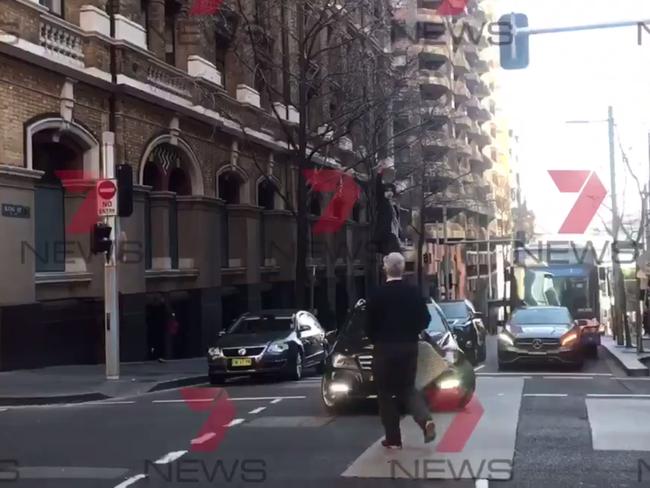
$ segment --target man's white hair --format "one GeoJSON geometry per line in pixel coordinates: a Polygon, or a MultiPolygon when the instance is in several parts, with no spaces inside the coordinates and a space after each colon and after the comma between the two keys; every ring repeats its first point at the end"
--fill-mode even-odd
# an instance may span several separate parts
{"type": "Polygon", "coordinates": [[[404,272],[405,268],[405,259],[400,253],[394,252],[389,254],[383,258],[384,268],[388,278],[401,278],[404,272]]]}

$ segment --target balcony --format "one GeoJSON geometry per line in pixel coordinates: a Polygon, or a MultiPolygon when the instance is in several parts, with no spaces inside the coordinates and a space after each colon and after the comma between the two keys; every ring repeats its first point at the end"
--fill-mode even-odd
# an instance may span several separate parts
{"type": "Polygon", "coordinates": [[[479,74],[484,74],[489,72],[490,68],[489,63],[485,60],[483,59],[479,59],[475,62],[474,67],[475,71],[479,74]]]}
{"type": "Polygon", "coordinates": [[[419,69],[419,82],[422,88],[427,87],[443,88],[447,91],[451,89],[451,83],[450,78],[447,74],[440,71],[433,70],[429,69],[419,69]]]}
{"type": "Polygon", "coordinates": [[[441,105],[438,101],[432,100],[421,100],[421,113],[422,117],[429,119],[436,119],[445,120],[449,119],[452,115],[452,110],[449,106],[441,105]]]}
{"type": "Polygon", "coordinates": [[[440,59],[445,61],[451,59],[451,51],[448,45],[428,44],[416,46],[419,51],[421,59],[440,59]]]}
{"type": "Polygon", "coordinates": [[[472,123],[472,120],[467,114],[460,112],[454,117],[454,122],[457,127],[468,129],[470,128],[472,123]]]}
{"type": "Polygon", "coordinates": [[[470,70],[470,67],[463,50],[459,49],[453,54],[452,61],[454,68],[456,74],[460,75],[466,73],[470,70]]]}
{"type": "Polygon", "coordinates": [[[49,15],[43,15],[40,20],[39,27],[39,43],[44,50],[47,57],[53,58],[75,66],[79,68],[85,68],[83,44],[83,35],[81,30],[57,17],[49,15]]]}
{"type": "Polygon", "coordinates": [[[459,99],[461,103],[468,100],[471,96],[470,92],[465,82],[461,80],[454,81],[454,95],[459,99]]]}
{"type": "Polygon", "coordinates": [[[451,138],[447,133],[440,131],[427,131],[424,136],[421,140],[422,146],[426,148],[438,148],[447,150],[454,147],[455,143],[455,139],[451,138]]]}

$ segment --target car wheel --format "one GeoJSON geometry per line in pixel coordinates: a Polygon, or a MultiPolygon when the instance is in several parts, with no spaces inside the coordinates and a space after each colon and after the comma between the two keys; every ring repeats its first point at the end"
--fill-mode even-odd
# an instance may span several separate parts
{"type": "Polygon", "coordinates": [[[484,339],[483,344],[481,350],[481,362],[485,362],[487,358],[487,346],[485,338],[484,339]]]}
{"type": "Polygon", "coordinates": [[[504,371],[508,369],[508,365],[507,364],[500,361],[498,361],[498,370],[500,371],[504,371]]]}
{"type": "Polygon", "coordinates": [[[584,365],[584,361],[582,360],[579,361],[575,363],[575,368],[578,370],[582,370],[584,365]]]}
{"type": "Polygon", "coordinates": [[[327,388],[327,384],[324,377],[321,382],[321,401],[325,409],[328,414],[333,416],[340,415],[346,411],[350,407],[349,402],[341,402],[343,401],[336,402],[328,396],[327,388]]]}
{"type": "Polygon", "coordinates": [[[225,380],[224,376],[212,374],[210,375],[209,376],[209,381],[211,385],[220,385],[224,384],[225,380]]]}
{"type": "Polygon", "coordinates": [[[290,362],[289,377],[292,380],[297,381],[301,379],[303,374],[303,358],[301,352],[296,352],[292,361],[290,362]]]}

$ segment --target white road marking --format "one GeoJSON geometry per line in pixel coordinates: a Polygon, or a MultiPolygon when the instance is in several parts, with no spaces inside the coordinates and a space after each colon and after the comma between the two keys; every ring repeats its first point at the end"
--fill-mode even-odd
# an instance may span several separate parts
{"type": "Polygon", "coordinates": [[[589,377],[593,376],[602,377],[610,377],[614,375],[611,373],[560,373],[538,372],[540,373],[532,372],[491,372],[487,373],[478,373],[477,376],[516,376],[514,377],[523,376],[550,376],[548,375],[557,376],[585,376],[589,377]]]}
{"type": "Polygon", "coordinates": [[[191,440],[191,444],[194,445],[203,444],[203,443],[208,441],[216,436],[216,433],[212,432],[209,432],[197,438],[195,438],[191,440]]]}
{"type": "Polygon", "coordinates": [[[554,375],[552,376],[544,376],[543,379],[550,380],[592,380],[595,378],[591,376],[562,376],[554,375]]]}
{"type": "MultiPolygon", "coordinates": [[[[281,397],[273,396],[268,397],[236,397],[228,398],[228,400],[233,401],[260,401],[280,399],[305,399],[307,396],[285,396],[281,397]]],[[[190,399],[186,400],[182,399],[175,399],[153,400],[152,403],[166,404],[175,403],[200,403],[211,402],[216,400],[216,398],[202,398],[200,399],[190,399]]]]}
{"type": "Polygon", "coordinates": [[[169,403],[200,403],[211,402],[216,400],[216,398],[202,398],[198,399],[169,399],[157,400],[153,400],[152,403],[162,403],[160,404],[169,403]]]}
{"type": "Polygon", "coordinates": [[[97,402],[89,402],[84,404],[87,405],[117,405],[130,404],[134,404],[137,402],[133,401],[99,401],[97,402]]]}
{"type": "Polygon", "coordinates": [[[225,427],[232,427],[242,423],[246,420],[242,418],[238,418],[230,421],[225,427]]]}
{"type": "Polygon", "coordinates": [[[259,407],[250,411],[249,414],[257,414],[261,412],[267,408],[265,407],[259,407]]]}
{"type": "Polygon", "coordinates": [[[154,464],[167,464],[173,462],[178,459],[184,455],[188,452],[187,450],[183,450],[181,451],[172,451],[156,461],[155,462],[154,464]]]}
{"type": "Polygon", "coordinates": [[[586,398],[587,414],[591,431],[593,449],[599,451],[647,451],[650,434],[650,411],[648,407],[650,403],[647,399],[633,398],[599,398],[586,398]]]}
{"type": "Polygon", "coordinates": [[[143,474],[139,474],[135,476],[134,476],[115,486],[114,488],[125,488],[133,484],[142,479],[145,479],[147,476],[143,474]]]}
{"type": "Polygon", "coordinates": [[[275,404],[279,403],[282,399],[281,398],[277,398],[275,399],[270,402],[271,404],[275,404]]]}
{"type": "Polygon", "coordinates": [[[626,377],[622,378],[618,377],[614,377],[610,378],[613,380],[628,381],[650,381],[650,378],[645,377],[643,378],[626,377]]]}
{"type": "Polygon", "coordinates": [[[566,397],[569,395],[567,394],[562,394],[542,393],[529,393],[522,396],[527,397],[566,397]]]}
{"type": "Polygon", "coordinates": [[[475,487],[478,488],[487,488],[489,487],[489,483],[487,479],[477,479],[475,482],[475,487]]]}
{"type": "Polygon", "coordinates": [[[587,394],[587,397],[600,398],[650,398],[650,394],[587,394]]]}
{"type": "Polygon", "coordinates": [[[8,408],[0,408],[0,412],[3,412],[9,410],[8,408]]]}
{"type": "Polygon", "coordinates": [[[272,396],[270,397],[250,397],[234,398],[230,398],[230,400],[235,401],[251,401],[268,400],[272,400],[271,403],[277,403],[281,400],[288,399],[306,399],[306,396],[272,396]]]}
{"type": "Polygon", "coordinates": [[[484,368],[485,366],[486,365],[481,365],[479,366],[475,368],[474,367],[474,371],[478,371],[484,368]]]}

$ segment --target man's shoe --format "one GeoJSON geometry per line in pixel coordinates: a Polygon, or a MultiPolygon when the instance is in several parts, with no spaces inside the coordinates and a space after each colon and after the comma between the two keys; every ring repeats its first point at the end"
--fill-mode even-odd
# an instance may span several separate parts
{"type": "Polygon", "coordinates": [[[381,441],[382,446],[387,449],[402,449],[402,445],[400,441],[400,443],[390,443],[385,439],[381,441]]]}
{"type": "Polygon", "coordinates": [[[435,424],[432,420],[428,420],[425,424],[424,429],[423,427],[424,436],[424,440],[425,444],[430,443],[434,441],[436,437],[436,433],[435,424]]]}

